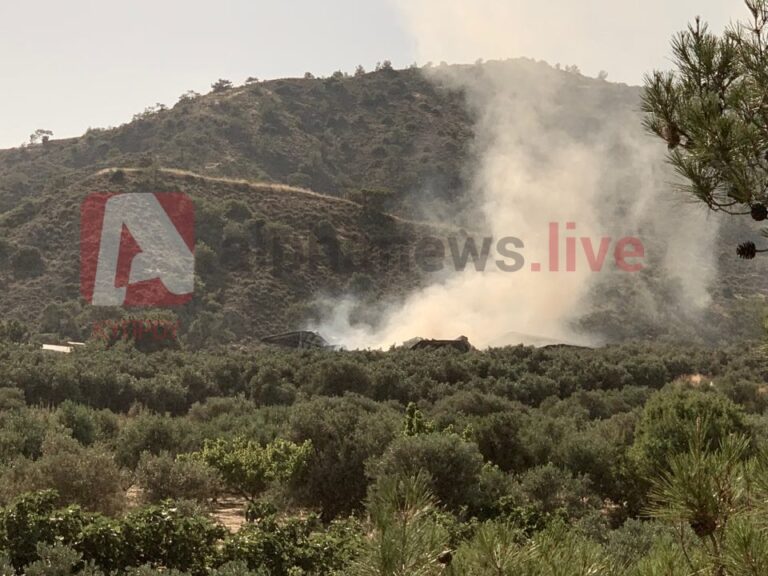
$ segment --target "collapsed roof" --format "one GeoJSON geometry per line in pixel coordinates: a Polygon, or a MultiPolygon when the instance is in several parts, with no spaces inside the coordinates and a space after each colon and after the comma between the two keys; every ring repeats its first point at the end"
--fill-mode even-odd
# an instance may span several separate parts
{"type": "Polygon", "coordinates": [[[317,349],[330,347],[329,343],[318,333],[310,331],[296,331],[268,336],[262,339],[262,343],[296,349],[317,349]]]}
{"type": "Polygon", "coordinates": [[[432,350],[450,348],[463,352],[470,352],[473,348],[466,336],[461,336],[455,339],[427,339],[415,338],[403,344],[405,347],[412,350],[432,350]]]}

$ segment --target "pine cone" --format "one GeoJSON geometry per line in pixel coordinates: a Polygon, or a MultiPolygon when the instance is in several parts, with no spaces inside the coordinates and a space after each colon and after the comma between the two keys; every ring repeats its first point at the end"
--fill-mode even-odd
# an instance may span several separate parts
{"type": "Polygon", "coordinates": [[[751,215],[754,220],[759,221],[765,221],[768,217],[768,207],[761,203],[756,203],[751,206],[751,215]]]}
{"type": "Polygon", "coordinates": [[[699,513],[690,521],[690,525],[695,534],[701,538],[706,537],[714,533],[717,528],[717,519],[706,513],[699,513]]]}
{"type": "Polygon", "coordinates": [[[449,550],[445,550],[438,555],[437,558],[438,563],[445,565],[450,565],[452,561],[452,552],[449,550]]]}
{"type": "Polygon", "coordinates": [[[665,127],[664,126],[663,135],[664,139],[667,141],[669,150],[673,150],[679,146],[681,141],[681,136],[679,130],[675,124],[671,124],[665,127]]]}
{"type": "Polygon", "coordinates": [[[747,260],[754,259],[757,253],[756,246],[753,242],[749,241],[739,245],[737,249],[737,255],[741,258],[747,260]]]}

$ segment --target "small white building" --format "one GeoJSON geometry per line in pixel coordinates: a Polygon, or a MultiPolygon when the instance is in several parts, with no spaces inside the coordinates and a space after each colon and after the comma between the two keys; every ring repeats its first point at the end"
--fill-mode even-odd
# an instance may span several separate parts
{"type": "Polygon", "coordinates": [[[72,352],[74,348],[73,346],[65,345],[43,344],[41,350],[54,352],[59,353],[63,353],[67,354],[72,352]]]}

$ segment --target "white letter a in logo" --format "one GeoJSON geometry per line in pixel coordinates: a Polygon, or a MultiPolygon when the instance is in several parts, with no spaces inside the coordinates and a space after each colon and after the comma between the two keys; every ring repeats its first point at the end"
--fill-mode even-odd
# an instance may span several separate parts
{"type": "Polygon", "coordinates": [[[125,302],[127,287],[116,287],[117,271],[123,226],[127,228],[141,249],[131,262],[129,284],[156,279],[160,280],[169,292],[179,295],[190,294],[194,286],[194,256],[155,195],[148,193],[134,193],[111,196],[107,201],[104,212],[92,304],[103,306],[120,306],[125,302]]]}

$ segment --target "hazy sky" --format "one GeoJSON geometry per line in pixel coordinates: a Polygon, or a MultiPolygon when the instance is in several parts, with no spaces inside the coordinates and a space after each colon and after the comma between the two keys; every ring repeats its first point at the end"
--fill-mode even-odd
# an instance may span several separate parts
{"type": "Polygon", "coordinates": [[[388,59],[401,68],[415,61],[474,62],[477,58],[528,57],[578,66],[589,76],[606,69],[611,80],[637,84],[648,69],[667,66],[669,38],[698,13],[719,32],[730,21],[747,13],[741,0],[220,0],[207,2],[200,0],[43,0],[31,1],[11,0],[0,3],[0,147],[18,146],[37,128],[52,129],[57,137],[76,136],[90,127],[114,126],[130,120],[132,115],[158,102],[171,106],[188,89],[204,92],[219,77],[240,83],[248,76],[267,78],[302,75],[306,70],[324,76],[338,69],[352,72],[358,63],[372,69],[377,61],[388,59]]]}

